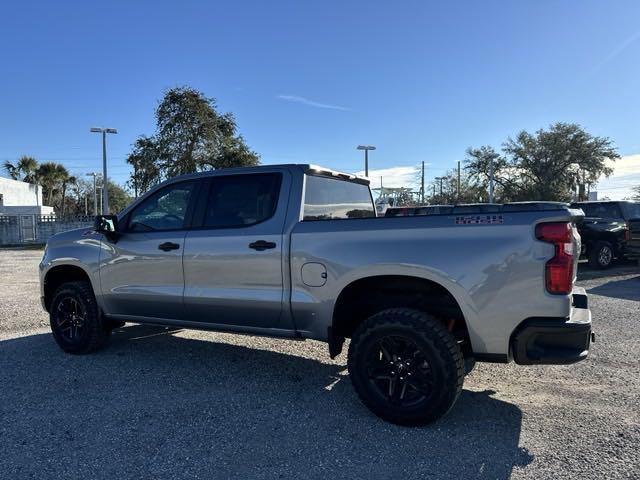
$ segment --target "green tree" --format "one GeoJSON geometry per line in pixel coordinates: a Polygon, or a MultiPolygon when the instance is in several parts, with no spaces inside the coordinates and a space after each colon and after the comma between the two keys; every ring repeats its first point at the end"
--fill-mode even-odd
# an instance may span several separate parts
{"type": "Polygon", "coordinates": [[[444,174],[441,179],[434,179],[429,185],[425,186],[426,194],[429,195],[429,204],[436,205],[474,203],[482,201],[489,201],[482,188],[474,182],[466,172],[461,172],[459,192],[458,191],[458,175],[456,169],[451,169],[444,174]],[[439,190],[442,182],[442,194],[439,190]]]}
{"type": "Polygon", "coordinates": [[[555,123],[548,130],[540,129],[534,135],[522,130],[514,139],[510,138],[503,144],[501,156],[490,147],[472,148],[467,150],[466,168],[472,178],[476,179],[484,189],[488,184],[490,160],[492,160],[497,199],[501,201],[530,200],[569,201],[578,186],[581,198],[585,196],[586,188],[596,182],[602,175],[609,176],[612,172],[606,161],[621,158],[609,138],[592,136],[577,124],[555,123]]]}
{"type": "Polygon", "coordinates": [[[134,143],[133,150],[126,160],[135,168],[129,184],[142,193],[160,181],[177,175],[211,169],[258,165],[259,156],[247,146],[242,136],[237,133],[237,125],[231,112],[222,114],[217,111],[215,99],[206,97],[203,93],[189,87],[179,87],[167,90],[155,113],[156,121],[156,133],[152,137],[142,136],[134,143]]]}
{"type": "Polygon", "coordinates": [[[158,160],[159,156],[157,147],[154,139],[146,136],[140,136],[134,144],[133,149],[126,161],[133,166],[133,172],[128,183],[129,187],[134,191],[136,197],[140,193],[148,190],[155,185],[160,182],[162,177],[158,160]]]}
{"type": "Polygon", "coordinates": [[[466,152],[465,169],[469,178],[475,185],[483,201],[489,201],[489,178],[491,169],[493,169],[494,187],[494,201],[508,201],[523,200],[527,198],[529,185],[525,182],[526,178],[520,178],[517,176],[513,175],[513,171],[506,157],[501,155],[489,146],[484,146],[477,148],[468,148],[466,152]]]}
{"type": "Polygon", "coordinates": [[[65,167],[59,164],[59,171],[61,187],[61,196],[60,207],[59,209],[63,218],[65,215],[65,204],[67,189],[69,185],[72,185],[77,182],[77,178],[69,174],[69,173],[65,167]]]}
{"type": "Polygon", "coordinates": [[[112,213],[118,213],[126,207],[131,203],[132,199],[131,195],[123,188],[119,185],[109,180],[108,183],[109,207],[112,213]]]}
{"type": "Polygon", "coordinates": [[[36,172],[38,168],[38,163],[35,158],[28,156],[23,156],[15,163],[6,160],[3,165],[4,169],[11,178],[15,180],[21,180],[30,183],[34,183],[36,179],[36,172]]]}
{"type": "Polygon", "coordinates": [[[45,197],[47,205],[53,206],[54,195],[59,191],[63,177],[68,176],[68,173],[62,165],[54,162],[44,162],[37,167],[36,175],[43,188],[43,197],[45,197]]]}

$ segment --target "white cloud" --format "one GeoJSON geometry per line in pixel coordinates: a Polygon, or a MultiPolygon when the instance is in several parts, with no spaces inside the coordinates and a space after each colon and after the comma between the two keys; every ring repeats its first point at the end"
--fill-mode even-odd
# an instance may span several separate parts
{"type": "Polygon", "coordinates": [[[315,101],[296,95],[289,95],[281,94],[276,96],[278,99],[290,102],[299,103],[304,105],[311,106],[316,108],[329,109],[344,111],[349,111],[352,109],[342,106],[336,105],[323,103],[315,101]]]}
{"type": "Polygon", "coordinates": [[[614,169],[614,173],[608,178],[602,176],[595,189],[598,193],[599,198],[607,197],[613,200],[619,200],[632,196],[632,187],[640,186],[640,154],[634,154],[625,156],[615,162],[609,161],[609,165],[614,169]]]}
{"type": "MultiPolygon", "coordinates": [[[[382,177],[382,182],[384,187],[396,188],[399,187],[415,187],[418,181],[418,167],[412,166],[395,166],[390,168],[369,170],[369,177],[371,181],[371,188],[378,188],[380,185],[380,177],[382,177]]],[[[364,176],[365,171],[356,172],[357,175],[364,176]]]]}

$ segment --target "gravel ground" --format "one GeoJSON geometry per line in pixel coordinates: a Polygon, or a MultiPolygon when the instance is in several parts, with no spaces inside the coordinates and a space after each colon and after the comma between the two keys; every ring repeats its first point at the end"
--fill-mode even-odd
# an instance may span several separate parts
{"type": "Polygon", "coordinates": [[[90,356],[67,356],[57,348],[47,330],[47,317],[39,307],[37,269],[41,251],[0,250],[0,478],[391,478],[640,478],[640,348],[640,272],[629,266],[603,275],[587,271],[581,284],[588,289],[598,338],[587,361],[573,366],[539,367],[480,364],[466,380],[463,394],[448,416],[428,428],[401,428],[375,418],[358,401],[347,378],[345,354],[331,362],[325,345],[313,341],[299,342],[128,325],[115,333],[107,349],[90,356]]]}

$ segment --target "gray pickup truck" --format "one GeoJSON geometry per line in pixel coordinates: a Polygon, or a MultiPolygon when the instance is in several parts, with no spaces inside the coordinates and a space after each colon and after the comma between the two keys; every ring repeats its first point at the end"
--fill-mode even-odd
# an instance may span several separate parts
{"type": "Polygon", "coordinates": [[[584,290],[574,286],[580,239],[573,222],[583,212],[552,203],[494,205],[489,213],[466,207],[439,215],[377,218],[367,179],[310,165],[279,165],[214,171],[170,179],[144,195],[117,216],[98,216],[94,228],[70,231],[50,238],[40,265],[42,304],[49,314],[53,337],[64,351],[77,354],[92,352],[102,346],[114,328],[133,322],[328,342],[330,357],[340,355],[345,339],[349,338],[348,369],[354,387],[362,402],[381,418],[410,426],[434,421],[451,409],[461,391],[465,374],[475,361],[527,364],[567,364],[585,359],[592,339],[591,318],[584,290]]]}

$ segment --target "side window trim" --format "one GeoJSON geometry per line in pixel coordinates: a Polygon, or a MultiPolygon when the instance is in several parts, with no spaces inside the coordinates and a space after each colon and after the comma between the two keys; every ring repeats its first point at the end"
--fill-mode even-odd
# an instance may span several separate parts
{"type": "MultiPolygon", "coordinates": [[[[190,196],[186,209],[183,227],[174,229],[156,230],[158,232],[187,231],[191,229],[193,224],[193,214],[195,202],[201,190],[202,179],[191,179],[173,183],[162,188],[153,193],[153,196],[167,189],[183,184],[188,184],[192,183],[194,185],[192,194],[190,196]]],[[[132,231],[130,228],[130,222],[136,209],[145,201],[141,202],[129,211],[126,216],[126,224],[123,233],[130,234],[151,233],[153,232],[137,231],[132,231]]]]}
{"type": "Polygon", "coordinates": [[[212,191],[212,177],[207,177],[202,179],[199,191],[198,199],[196,205],[193,210],[191,229],[203,229],[207,208],[209,198],[212,191]]]}

